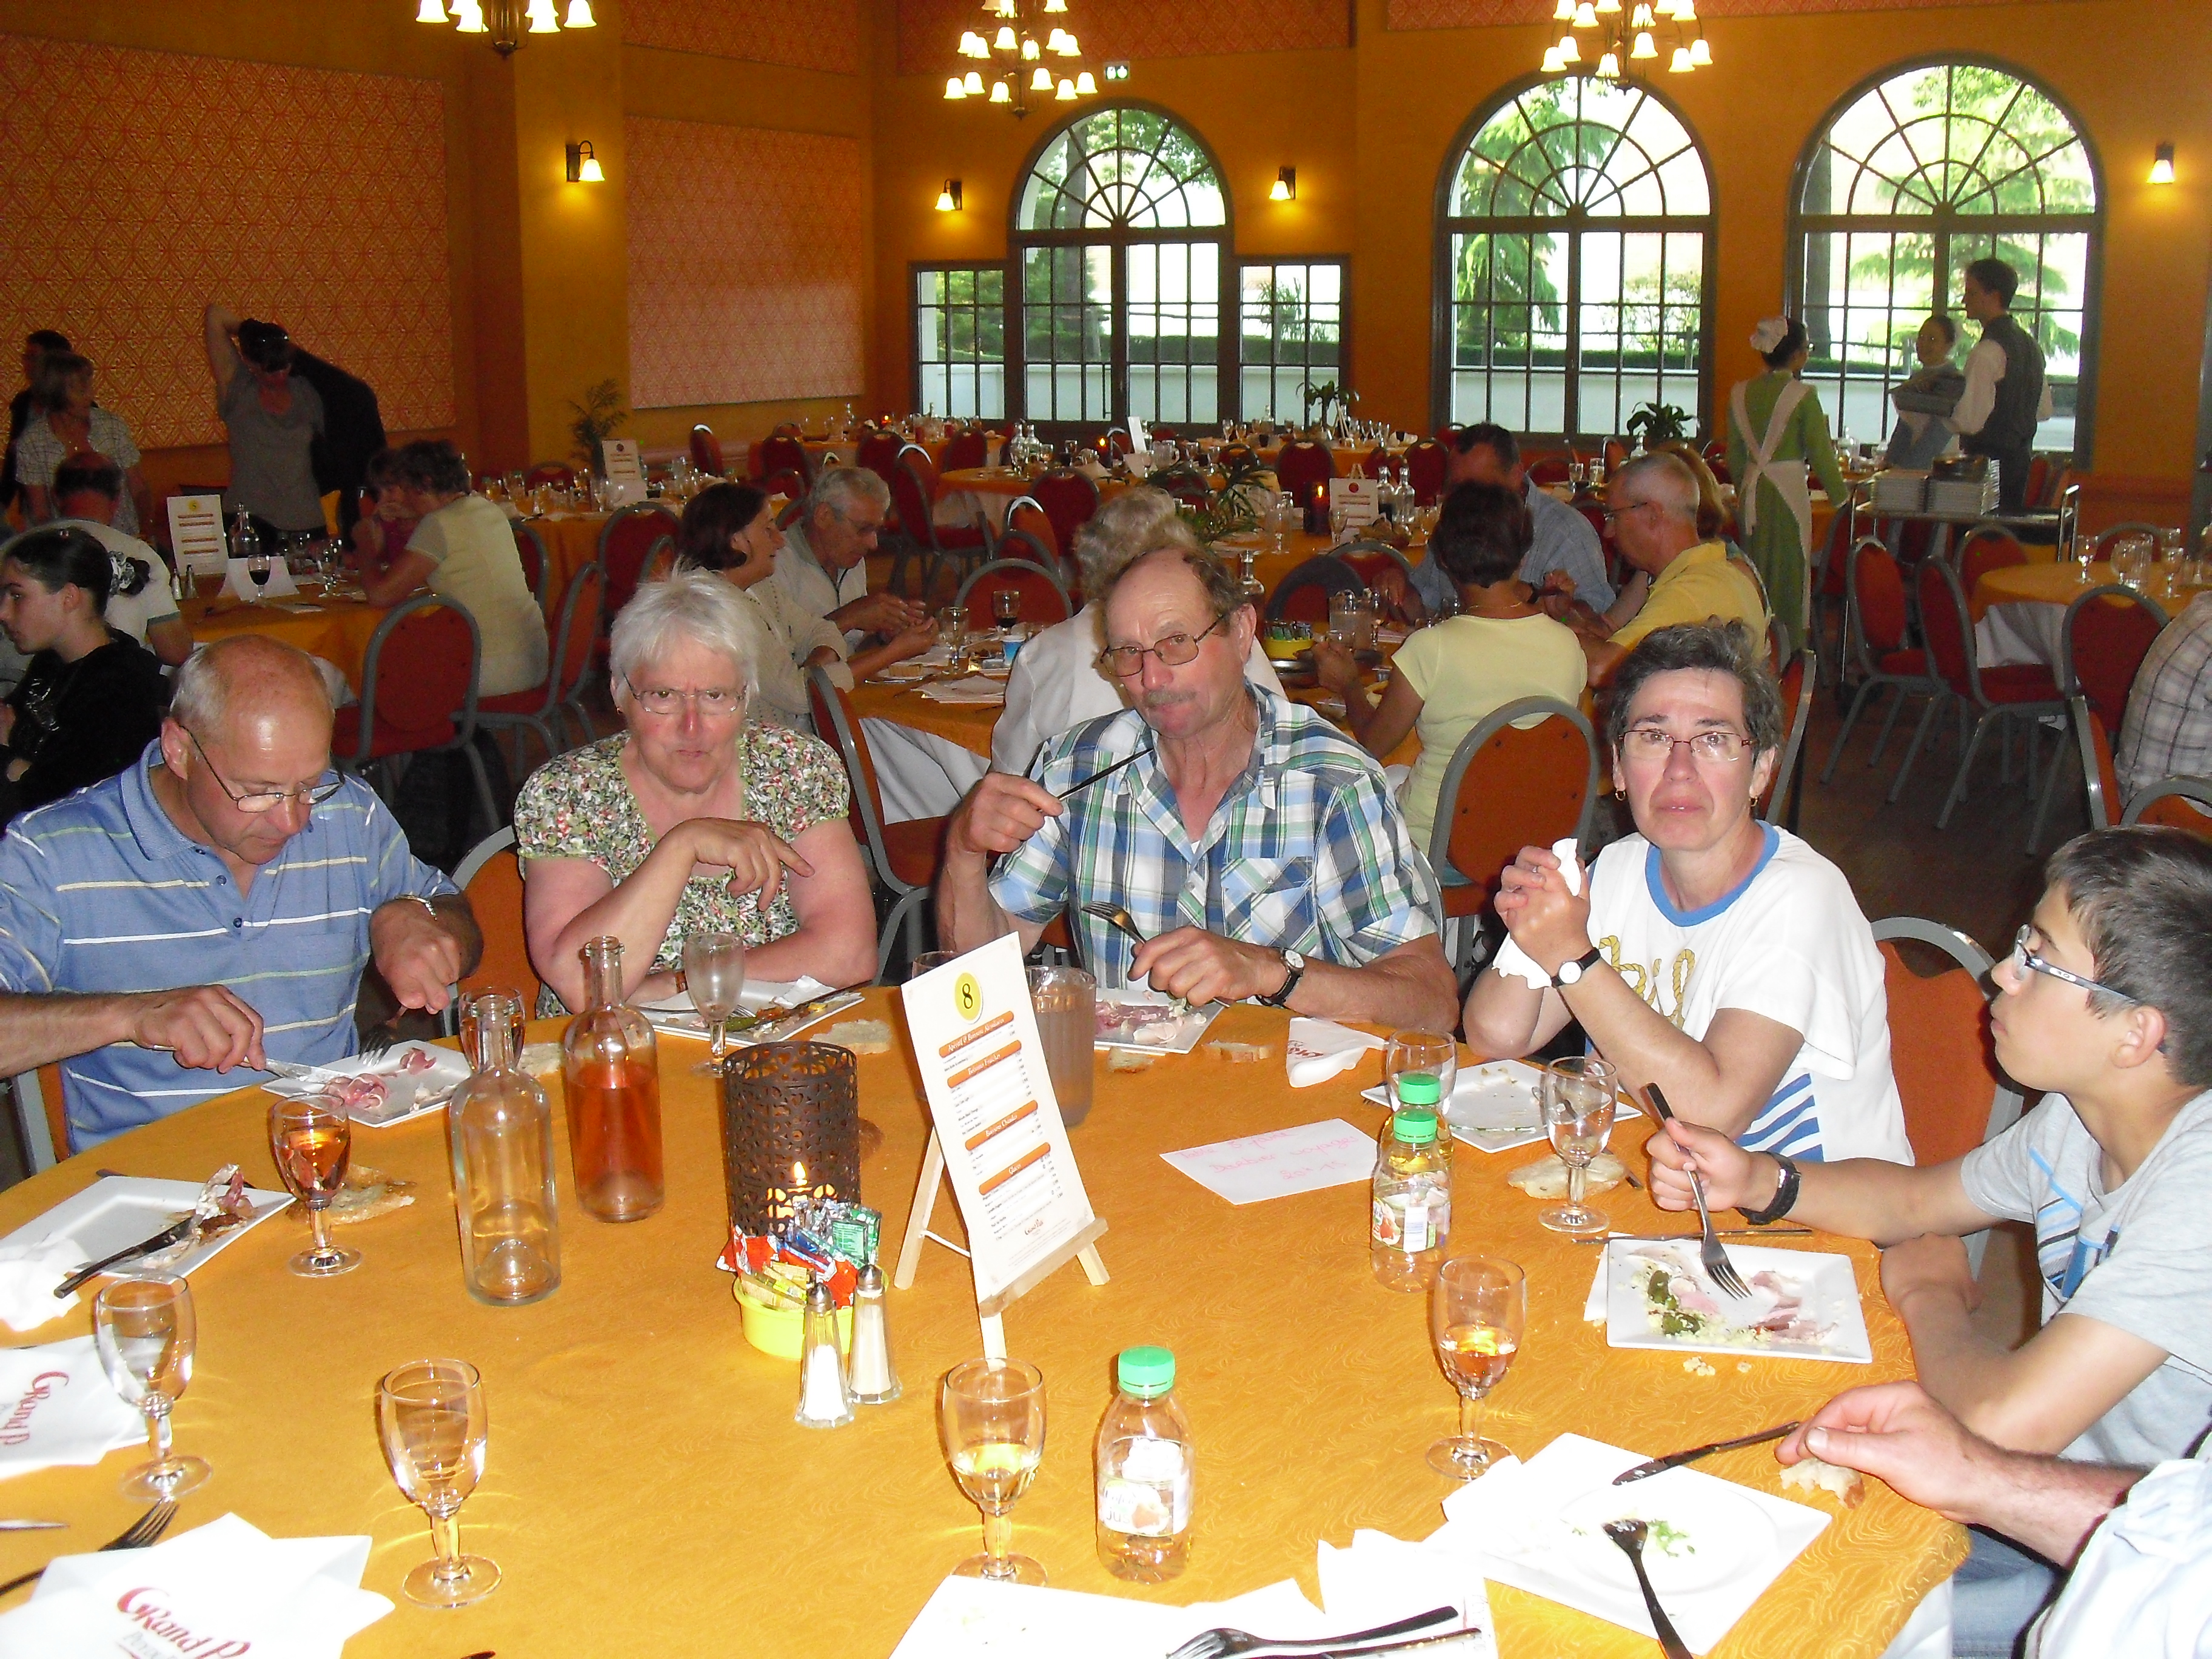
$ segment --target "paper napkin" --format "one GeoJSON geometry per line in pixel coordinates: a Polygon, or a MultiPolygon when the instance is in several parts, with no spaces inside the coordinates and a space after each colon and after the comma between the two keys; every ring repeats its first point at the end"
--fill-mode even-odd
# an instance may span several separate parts
{"type": "MultiPolygon", "coordinates": [[[[1552,979],[1508,934],[1492,959],[1492,964],[1501,975],[1517,976],[1540,992],[1550,988],[1552,979]]],[[[1570,894],[1580,895],[1583,885],[1583,871],[1577,859],[1577,843],[1572,836],[1553,842],[1551,850],[1560,863],[1562,874],[1570,894]]]]}
{"type": "MultiPolygon", "coordinates": [[[[99,1358],[94,1339],[88,1335],[33,1347],[0,1350],[0,1479],[56,1466],[88,1466],[98,1463],[109,1451],[142,1443],[147,1434],[143,1417],[118,1397],[99,1358]]],[[[48,1295],[47,1302],[57,1309],[64,1305],[48,1295]]]]}
{"type": "Polygon", "coordinates": [[[1293,1016],[1285,1053],[1289,1085],[1300,1088],[1316,1085],[1356,1066],[1369,1050],[1379,1050],[1388,1046],[1382,1038],[1327,1020],[1293,1016]]]}
{"type": "Polygon", "coordinates": [[[925,686],[921,694],[925,700],[944,703],[966,705],[988,705],[1003,704],[1006,694],[1006,682],[978,675],[970,675],[925,686]]]}
{"type": "Polygon", "coordinates": [[[66,1237],[29,1243],[0,1246],[0,1319],[17,1331],[29,1331],[76,1307],[81,1298],[76,1291],[58,1299],[52,1293],[63,1279],[91,1259],[86,1251],[71,1239],[66,1237]]]}

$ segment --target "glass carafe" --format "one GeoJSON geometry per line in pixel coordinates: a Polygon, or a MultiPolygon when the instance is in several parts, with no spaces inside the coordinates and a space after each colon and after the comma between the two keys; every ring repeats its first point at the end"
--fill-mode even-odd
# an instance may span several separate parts
{"type": "Polygon", "coordinates": [[[608,936],[592,941],[582,949],[588,1005],[571,1023],[563,1038],[563,1085],[578,1201],[588,1213],[611,1223],[640,1219],[656,1212],[665,1200],[665,1183],[655,1037],[645,1017],[623,1002],[622,941],[608,936]]]}
{"type": "Polygon", "coordinates": [[[480,1301],[500,1306],[518,1306],[541,1300],[560,1285],[560,1254],[550,1105],[541,1087],[517,1066],[514,1042],[514,998],[489,994],[475,1000],[473,1075],[455,1091],[447,1112],[462,1265],[465,1286],[480,1301]]]}

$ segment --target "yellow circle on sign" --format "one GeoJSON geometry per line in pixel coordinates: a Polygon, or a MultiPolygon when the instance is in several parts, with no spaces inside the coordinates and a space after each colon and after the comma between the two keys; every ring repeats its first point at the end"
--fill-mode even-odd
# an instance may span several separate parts
{"type": "Polygon", "coordinates": [[[957,979],[954,994],[957,1008],[963,1018],[972,1021],[979,1016],[982,1006],[982,998],[979,982],[972,974],[963,973],[957,979]]]}

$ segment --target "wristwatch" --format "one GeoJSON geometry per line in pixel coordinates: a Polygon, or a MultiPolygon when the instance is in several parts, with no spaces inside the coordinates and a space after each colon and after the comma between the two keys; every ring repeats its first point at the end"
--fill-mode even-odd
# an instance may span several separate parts
{"type": "Polygon", "coordinates": [[[1590,969],[1604,960],[1601,951],[1594,946],[1581,957],[1561,966],[1550,982],[1556,988],[1576,985],[1590,969]]]}
{"type": "Polygon", "coordinates": [[[1306,960],[1298,951],[1285,949],[1280,954],[1287,969],[1287,976],[1280,988],[1273,994],[1258,997],[1255,1000],[1265,1006],[1279,1008],[1285,1006],[1300,982],[1306,969],[1306,960]]]}
{"type": "Polygon", "coordinates": [[[1797,1166],[1790,1158],[1780,1154],[1771,1154],[1780,1167],[1781,1174],[1775,1194],[1766,1206],[1756,1211],[1738,1206],[1740,1212],[1747,1222],[1759,1226],[1770,1224],[1787,1217],[1800,1194],[1801,1177],[1797,1166]]]}

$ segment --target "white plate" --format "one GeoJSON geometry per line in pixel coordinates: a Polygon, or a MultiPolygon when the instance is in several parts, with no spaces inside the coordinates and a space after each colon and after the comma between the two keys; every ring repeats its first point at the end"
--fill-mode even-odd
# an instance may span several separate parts
{"type": "MultiPolygon", "coordinates": [[[[1096,1036],[1096,1049],[1121,1049],[1146,1054],[1190,1054],[1222,1010],[1222,1004],[1211,1003],[1194,1008],[1171,1028],[1164,1024],[1150,1028],[1166,1041],[1139,1042],[1104,1034],[1096,1036]]],[[[1164,994],[1146,989],[1124,989],[1098,993],[1097,1000],[1101,1006],[1164,1006],[1170,1000],[1164,994]]]]}
{"type": "MultiPolygon", "coordinates": [[[[1455,1140],[1492,1153],[1547,1141],[1538,1104],[1542,1068],[1521,1060],[1509,1060],[1460,1065],[1445,1115],[1455,1140]]],[[[1624,1099],[1616,1103],[1616,1121],[1641,1114],[1624,1099]]],[[[1389,1103],[1380,1085],[1363,1091],[1363,1097],[1381,1107],[1389,1103]]]]}
{"type": "Polygon", "coordinates": [[[1772,1552],[1778,1543],[1772,1522],[1757,1506],[1717,1483],[1685,1483],[1678,1486],[1655,1478],[1621,1487],[1601,1488],[1567,1504],[1552,1522],[1561,1546],[1589,1576],[1638,1594],[1630,1560],[1602,1530],[1605,1522],[1627,1518],[1644,1520],[1650,1530],[1643,1553],[1645,1567],[1661,1601],[1722,1584],[1772,1552]]]}
{"type": "Polygon", "coordinates": [[[1697,1241],[1657,1242],[1616,1239],[1607,1245],[1607,1330],[1608,1344],[1614,1348],[1670,1350],[1870,1363],[1871,1351],[1851,1261],[1840,1255],[1729,1243],[1728,1256],[1755,1295],[1747,1302],[1731,1297],[1711,1285],[1701,1267],[1697,1241]],[[1710,1299],[1719,1313],[1702,1317],[1700,1328],[1678,1333],[1663,1332],[1653,1320],[1639,1261],[1662,1257],[1693,1279],[1693,1289],[1710,1299]],[[1756,1280],[1765,1272],[1800,1296],[1806,1315],[1820,1327],[1820,1335],[1806,1340],[1749,1330],[1742,1322],[1758,1317],[1774,1305],[1773,1291],[1756,1280]]]}
{"type": "MultiPolygon", "coordinates": [[[[386,1096],[382,1105],[349,1109],[348,1115],[356,1126],[374,1128],[393,1126],[446,1107],[453,1091],[471,1075],[469,1063],[456,1051],[409,1039],[373,1055],[361,1055],[316,1067],[319,1072],[336,1077],[374,1076],[386,1082],[386,1096]],[[431,1057],[428,1070],[402,1073],[398,1069],[407,1054],[416,1051],[431,1057]]],[[[316,1079],[279,1079],[264,1087],[289,1098],[316,1091],[316,1079]]]]}
{"type": "MultiPolygon", "coordinates": [[[[755,1013],[774,1003],[787,1006],[830,998],[839,999],[833,1005],[794,1024],[785,1021],[774,1022],[772,1035],[775,1040],[787,1040],[825,1019],[845,1012],[862,1000],[858,992],[837,993],[826,984],[810,979],[795,983],[765,981],[748,984],[738,998],[740,1010],[755,1013]]],[[[688,994],[678,991],[673,997],[640,1008],[657,1033],[705,1042],[712,1037],[705,1019],[695,1011],[688,994]]],[[[763,1039],[760,1031],[732,1031],[728,1036],[731,1045],[744,1048],[763,1039]]]]}
{"type": "MultiPolygon", "coordinates": [[[[85,1252],[87,1260],[96,1260],[160,1232],[194,1208],[203,1188],[198,1182],[106,1176],[9,1235],[0,1244],[21,1245],[67,1237],[85,1252]]],[[[206,1240],[118,1267],[117,1273],[155,1268],[184,1276],[218,1254],[244,1233],[293,1202],[289,1194],[247,1188],[250,1218],[206,1240]]]]}

